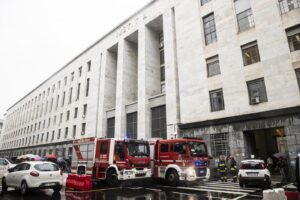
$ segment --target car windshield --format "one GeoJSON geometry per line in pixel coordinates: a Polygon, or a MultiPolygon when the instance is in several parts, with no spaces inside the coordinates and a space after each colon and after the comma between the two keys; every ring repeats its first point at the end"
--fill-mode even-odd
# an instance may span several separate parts
{"type": "Polygon", "coordinates": [[[148,156],[149,154],[149,145],[145,143],[138,143],[134,142],[131,142],[127,143],[127,149],[130,156],[148,156]]]}
{"type": "Polygon", "coordinates": [[[264,164],[262,163],[242,163],[242,169],[264,169],[264,164]]]}
{"type": "Polygon", "coordinates": [[[189,144],[191,156],[195,157],[200,156],[207,156],[206,146],[205,143],[201,142],[189,142],[189,144]]]}
{"type": "Polygon", "coordinates": [[[56,166],[58,165],[47,163],[43,163],[41,164],[37,164],[33,167],[37,170],[40,171],[57,171],[60,169],[56,166]]]}

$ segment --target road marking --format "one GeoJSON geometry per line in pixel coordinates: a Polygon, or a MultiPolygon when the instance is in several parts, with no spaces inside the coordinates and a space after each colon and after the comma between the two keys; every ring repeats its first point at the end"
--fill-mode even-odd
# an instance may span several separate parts
{"type": "Polygon", "coordinates": [[[248,193],[241,192],[227,191],[226,191],[211,189],[203,189],[199,188],[185,187],[173,187],[169,186],[157,185],[160,187],[174,188],[177,189],[184,189],[198,191],[206,191],[222,193],[232,194],[236,194],[243,195],[248,193]]]}
{"type": "Polygon", "coordinates": [[[247,194],[240,196],[233,199],[234,200],[238,200],[243,198],[247,196],[247,194]]]}
{"type": "Polygon", "coordinates": [[[154,191],[161,192],[162,190],[151,188],[143,188],[145,189],[154,191]]]}
{"type": "Polygon", "coordinates": [[[197,188],[212,189],[216,189],[214,188],[220,189],[224,190],[223,189],[227,191],[231,191],[246,192],[254,192],[257,190],[246,190],[238,188],[234,189],[235,188],[224,188],[220,186],[221,187],[207,186],[196,186],[197,188]]]}
{"type": "MultiPolygon", "coordinates": [[[[225,186],[218,184],[205,184],[203,186],[219,187],[226,188],[238,189],[247,190],[261,190],[261,188],[247,188],[249,187],[244,188],[239,186],[233,186],[225,185],[225,186]]],[[[198,185],[201,186],[203,185],[198,185]]]]}
{"type": "Polygon", "coordinates": [[[194,195],[196,194],[186,193],[177,192],[173,192],[171,193],[178,194],[182,194],[187,196],[194,195]]]}
{"type": "Polygon", "coordinates": [[[144,189],[141,187],[139,187],[135,186],[137,187],[131,186],[132,187],[128,186],[126,188],[134,190],[144,189]]]}
{"type": "Polygon", "coordinates": [[[105,191],[118,189],[122,189],[119,187],[114,187],[116,188],[112,188],[100,189],[93,190],[83,191],[77,191],[73,190],[75,191],[70,190],[66,190],[65,193],[86,193],[90,192],[105,191]]]}

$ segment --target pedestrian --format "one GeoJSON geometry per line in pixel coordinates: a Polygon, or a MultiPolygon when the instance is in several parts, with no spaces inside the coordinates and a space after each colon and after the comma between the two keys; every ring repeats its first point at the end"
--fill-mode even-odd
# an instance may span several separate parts
{"type": "Polygon", "coordinates": [[[231,181],[235,183],[236,181],[237,183],[237,163],[233,156],[231,156],[230,159],[230,169],[233,180],[231,181]]]}
{"type": "Polygon", "coordinates": [[[218,166],[218,170],[220,174],[221,178],[222,183],[223,182],[227,182],[227,169],[225,156],[221,155],[219,161],[218,166]]]}
{"type": "Polygon", "coordinates": [[[274,162],[272,158],[271,153],[268,154],[267,162],[267,166],[270,172],[273,172],[274,166],[274,162]]]}
{"type": "Polygon", "coordinates": [[[279,160],[277,164],[278,165],[282,180],[282,183],[286,183],[287,179],[287,165],[286,161],[283,157],[279,157],[279,160]]]}

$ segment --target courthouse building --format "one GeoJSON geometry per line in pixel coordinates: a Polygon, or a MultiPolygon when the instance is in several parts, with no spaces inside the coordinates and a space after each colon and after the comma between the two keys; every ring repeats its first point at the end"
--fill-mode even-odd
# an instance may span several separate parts
{"type": "Polygon", "coordinates": [[[146,139],[155,137],[170,138],[185,136],[205,138],[209,152],[213,157],[232,154],[240,160],[248,157],[253,154],[264,159],[270,153],[289,153],[292,158],[300,149],[300,0],[154,0],[127,19],[81,53],[46,80],[9,108],[5,116],[3,132],[0,141],[0,154],[14,156],[26,153],[68,155],[72,153],[72,139],[91,137],[109,137],[146,139]]]}

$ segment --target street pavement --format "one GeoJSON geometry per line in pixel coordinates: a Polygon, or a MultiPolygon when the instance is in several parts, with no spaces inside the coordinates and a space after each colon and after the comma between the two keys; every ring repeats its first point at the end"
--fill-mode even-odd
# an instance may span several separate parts
{"type": "Polygon", "coordinates": [[[238,183],[227,182],[223,183],[219,181],[209,181],[196,184],[182,184],[177,187],[171,187],[163,184],[157,181],[144,181],[140,182],[129,182],[121,184],[121,186],[112,188],[108,187],[104,184],[99,184],[91,191],[86,192],[66,191],[64,189],[59,193],[55,193],[51,190],[39,190],[31,193],[24,197],[21,196],[18,191],[10,190],[5,194],[0,197],[1,200],[70,200],[103,200],[165,200],[169,199],[176,200],[206,200],[231,199],[235,200],[239,199],[243,200],[250,199],[262,199],[262,191],[260,187],[253,186],[244,188],[239,187],[238,183]]]}

